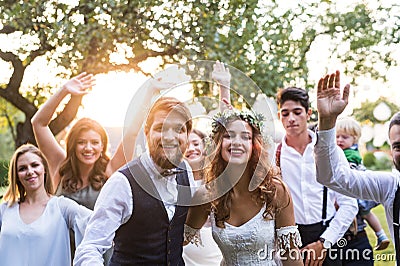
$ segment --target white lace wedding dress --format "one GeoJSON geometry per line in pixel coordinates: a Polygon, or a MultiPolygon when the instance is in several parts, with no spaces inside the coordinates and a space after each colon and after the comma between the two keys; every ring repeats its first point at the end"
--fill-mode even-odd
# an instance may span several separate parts
{"type": "Polygon", "coordinates": [[[221,265],[234,266],[252,265],[250,266],[265,265],[271,266],[276,265],[282,265],[279,255],[281,251],[285,252],[291,249],[291,243],[296,247],[302,246],[300,235],[297,226],[288,226],[276,229],[275,224],[275,220],[267,220],[262,217],[265,210],[265,205],[255,216],[245,223],[240,226],[233,226],[225,221],[225,228],[220,228],[216,226],[213,212],[210,216],[211,220],[213,237],[222,252],[223,258],[221,265]]]}
{"type": "Polygon", "coordinates": [[[265,220],[262,215],[264,211],[263,207],[259,213],[243,225],[236,227],[225,222],[225,228],[218,228],[215,223],[214,215],[211,215],[212,229],[213,238],[220,248],[223,255],[223,260],[220,265],[227,265],[231,266],[236,265],[281,265],[280,261],[275,255],[276,248],[275,241],[275,220],[265,220]]]}
{"type": "MultiPolygon", "coordinates": [[[[241,266],[245,265],[258,266],[265,265],[269,266],[282,265],[279,255],[280,250],[288,251],[292,243],[296,247],[301,247],[301,241],[297,226],[289,226],[275,229],[275,220],[267,220],[263,218],[264,207],[254,217],[241,226],[233,226],[225,222],[225,228],[220,228],[216,226],[214,212],[210,216],[211,220],[212,232],[213,237],[222,252],[223,258],[221,265],[232,266],[241,266]]],[[[194,229],[189,226],[185,225],[185,240],[197,244],[201,244],[201,236],[198,229],[194,229]]]]}

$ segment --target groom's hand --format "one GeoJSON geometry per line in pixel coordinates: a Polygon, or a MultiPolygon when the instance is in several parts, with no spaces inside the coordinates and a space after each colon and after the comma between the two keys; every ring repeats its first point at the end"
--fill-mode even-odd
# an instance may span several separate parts
{"type": "Polygon", "coordinates": [[[318,83],[317,98],[317,107],[319,118],[319,130],[325,130],[333,128],[335,125],[337,117],[341,114],[347,105],[349,96],[350,86],[349,84],[346,84],[343,90],[343,95],[341,94],[340,87],[340,71],[335,72],[320,79],[318,83]]]}

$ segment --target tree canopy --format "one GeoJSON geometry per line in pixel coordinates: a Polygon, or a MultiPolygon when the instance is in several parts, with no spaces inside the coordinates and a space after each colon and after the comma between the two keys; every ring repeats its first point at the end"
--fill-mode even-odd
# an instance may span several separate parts
{"type": "MultiPolygon", "coordinates": [[[[363,1],[351,3],[340,8],[336,2],[331,0],[291,2],[290,6],[285,6],[284,1],[230,0],[217,1],[205,0],[196,1],[172,0],[95,0],[68,1],[64,0],[21,0],[17,1],[3,0],[0,9],[0,37],[3,43],[17,38],[19,43],[9,47],[0,45],[0,59],[9,63],[12,73],[8,81],[0,85],[0,97],[24,114],[26,119],[18,123],[14,140],[17,146],[28,141],[34,143],[30,120],[39,107],[48,96],[49,87],[33,83],[28,89],[21,86],[28,66],[41,56],[63,69],[62,73],[66,78],[84,70],[95,74],[113,71],[144,71],[140,64],[150,57],[160,57],[163,63],[183,63],[187,60],[220,60],[242,71],[252,79],[266,95],[273,96],[278,88],[291,84],[308,88],[314,86],[314,80],[309,80],[309,56],[312,51],[325,50],[332,60],[345,63],[345,74],[353,78],[367,74],[374,78],[385,78],[385,72],[375,66],[389,67],[397,64],[393,52],[400,42],[399,4],[388,5],[386,1],[379,1],[374,7],[363,1]],[[328,45],[320,47],[321,40],[327,40],[328,45]]],[[[53,120],[50,126],[55,135],[72,121],[81,102],[81,98],[72,98],[61,113],[53,120]]],[[[236,91],[247,98],[249,93],[244,84],[236,84],[236,91]]]]}
{"type": "Polygon", "coordinates": [[[387,122],[386,121],[382,121],[377,119],[374,114],[374,110],[379,104],[384,103],[390,111],[390,112],[389,116],[387,120],[390,120],[391,116],[397,112],[399,111],[399,106],[392,102],[391,100],[384,97],[380,97],[377,101],[372,102],[368,101],[368,100],[362,103],[360,107],[353,110],[353,114],[354,118],[362,124],[368,124],[370,125],[387,122]]]}

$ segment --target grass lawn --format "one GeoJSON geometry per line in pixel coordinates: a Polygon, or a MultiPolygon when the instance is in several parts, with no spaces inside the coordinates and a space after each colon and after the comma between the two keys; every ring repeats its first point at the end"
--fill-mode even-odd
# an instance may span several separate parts
{"type": "MultiPolygon", "coordinates": [[[[374,255],[375,261],[374,265],[381,266],[394,266],[395,264],[395,255],[393,241],[391,240],[391,242],[387,249],[380,251],[374,251],[374,255]]],[[[389,231],[384,209],[382,205],[380,205],[375,208],[371,211],[378,217],[382,226],[388,237],[391,239],[390,233],[389,231]]],[[[374,247],[377,239],[373,230],[368,226],[367,225],[366,229],[371,246],[374,247]]]]}

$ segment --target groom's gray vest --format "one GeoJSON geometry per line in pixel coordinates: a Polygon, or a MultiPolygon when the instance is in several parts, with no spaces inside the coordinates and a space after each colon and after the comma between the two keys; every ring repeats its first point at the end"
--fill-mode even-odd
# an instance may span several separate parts
{"type": "MultiPolygon", "coordinates": [[[[124,265],[185,265],[182,256],[182,250],[184,223],[187,215],[188,207],[182,206],[176,206],[175,214],[170,222],[163,202],[147,193],[141,186],[145,186],[146,190],[151,189],[153,195],[158,195],[155,187],[150,177],[139,159],[135,159],[119,170],[123,174],[128,178],[131,187],[133,198],[133,213],[129,220],[117,230],[114,240],[114,252],[109,266],[124,265]]],[[[187,172],[177,174],[177,184],[187,186],[187,189],[179,189],[178,196],[178,201],[183,197],[190,197],[190,190],[187,172]]],[[[184,163],[181,163],[180,168],[186,169],[184,163]]]]}

